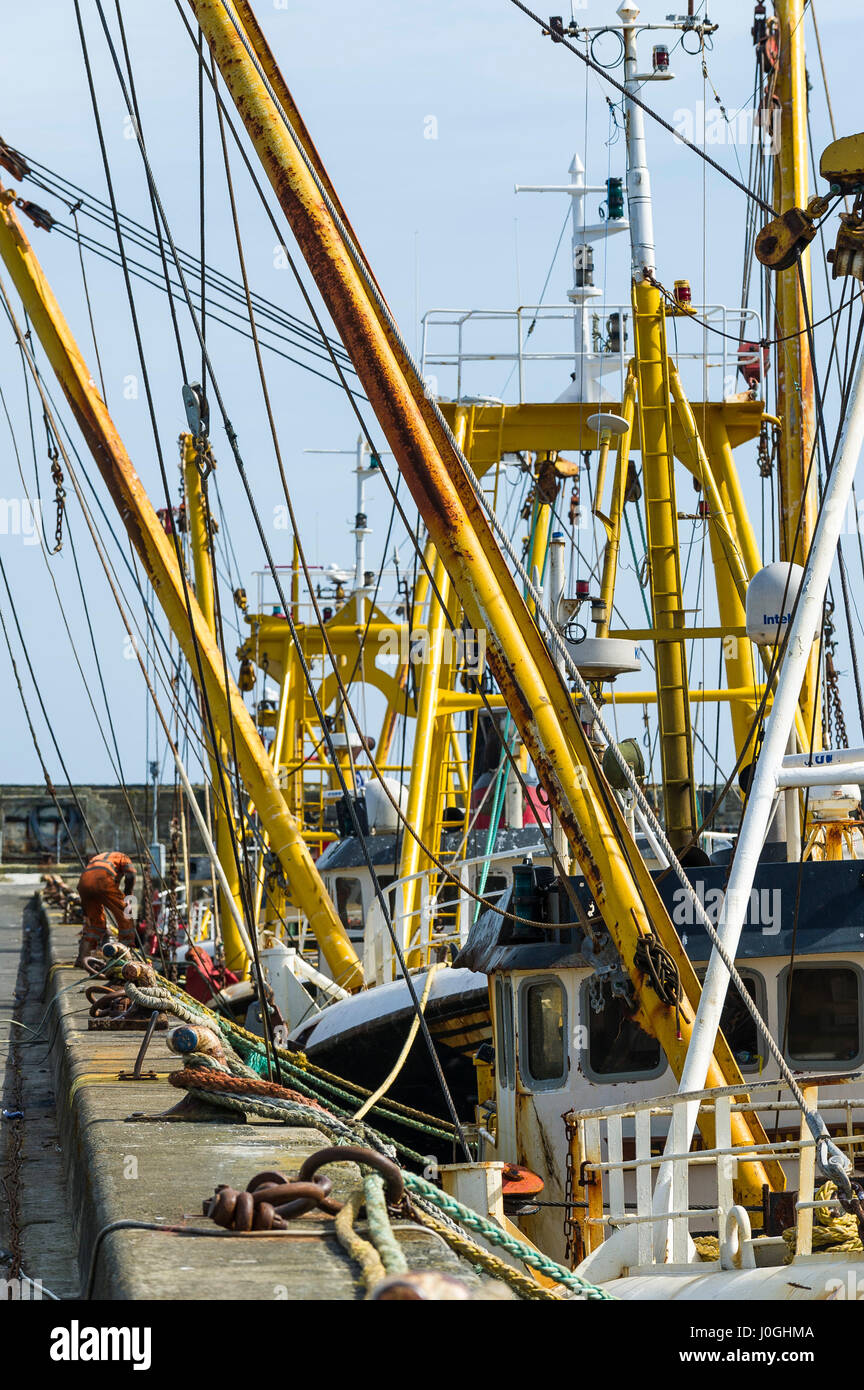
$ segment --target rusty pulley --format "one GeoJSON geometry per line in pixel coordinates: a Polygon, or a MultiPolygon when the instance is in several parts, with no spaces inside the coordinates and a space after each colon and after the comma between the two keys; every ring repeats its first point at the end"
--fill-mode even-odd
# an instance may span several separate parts
{"type": "Polygon", "coordinates": [[[505,1198],[517,1198],[535,1196],[542,1192],[545,1184],[543,1178],[536,1174],[526,1167],[514,1164],[507,1164],[503,1170],[502,1175],[502,1188],[505,1198]]]}
{"type": "Polygon", "coordinates": [[[27,216],[37,227],[50,232],[55,224],[55,220],[48,210],[29,200],[17,196],[15,200],[15,206],[27,216]]]}
{"type": "Polygon", "coordinates": [[[30,167],[25,157],[18,151],[0,140],[0,165],[8,171],[17,181],[23,181],[31,172],[30,167]]]}

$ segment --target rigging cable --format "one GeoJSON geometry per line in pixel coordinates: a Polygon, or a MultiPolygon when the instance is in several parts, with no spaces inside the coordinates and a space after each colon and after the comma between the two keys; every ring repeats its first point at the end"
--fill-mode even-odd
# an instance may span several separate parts
{"type": "MultiPolygon", "coordinates": [[[[104,731],[74,639],[54,572],[49,562],[48,555],[40,527],[37,533],[42,556],[55,596],[77,668],[104,747],[122,790],[130,820],[130,824],[138,845],[137,853],[143,876],[150,861],[150,856],[145,836],[141,828],[124,779],[118,751],[116,763],[104,731]]],[[[23,336],[15,318],[4,286],[0,282],[0,293],[4,309],[20,348],[26,350],[23,336]]],[[[68,469],[69,462],[56,431],[49,426],[50,413],[46,402],[43,398],[43,410],[47,428],[59,446],[68,469]]],[[[33,508],[21,466],[20,457],[16,448],[18,468],[28,505],[33,508]]],[[[28,364],[37,387],[41,393],[41,384],[35,364],[27,351],[28,364]]],[[[89,627],[89,613],[82,588],[82,598],[89,627]]],[[[94,655],[99,669],[98,653],[94,648],[94,655]]],[[[113,736],[116,750],[116,735],[113,736]]]]}
{"type": "MultiPolygon", "coordinates": [[[[478,895],[453,874],[406,820],[402,809],[392,795],[374,760],[370,758],[372,769],[381,784],[383,791],[403,825],[430,861],[463,892],[486,908],[500,913],[496,904],[478,895]]],[[[216,98],[227,125],[243,158],[253,183],[277,235],[282,234],[267,202],[253,168],[222,100],[216,91],[216,98]]],[[[457,630],[449,615],[429,564],[421,550],[401,503],[397,503],[399,513],[411,537],[420,562],[428,578],[432,592],[444,610],[445,620],[452,632],[457,630]]],[[[557,866],[566,890],[578,919],[582,920],[585,916],[581,903],[569,883],[569,879],[555,847],[544,826],[540,823],[539,828],[546,844],[550,857],[557,866]]],[[[357,396],[345,379],[337,360],[331,359],[336,370],[372,454],[380,459],[380,452],[375,447],[357,403],[357,396]]],[[[292,259],[285,252],[308,309],[319,328],[326,346],[329,342],[326,338],[315,308],[292,259]]],[[[507,749],[512,769],[524,792],[527,788],[517,761],[507,749]]],[[[193,45],[195,39],[178,0],[174,0],[193,45]]],[[[477,683],[478,692],[488,712],[493,713],[481,681],[477,683]]],[[[381,474],[392,496],[396,502],[396,491],[385,470],[381,467],[381,474]]],[[[541,925],[510,913],[515,922],[527,925],[541,925]]],[[[347,705],[357,731],[362,735],[362,731],[351,707],[347,705]]],[[[338,684],[340,675],[331,651],[330,656],[335,669],[334,673],[338,684]]],[[[367,266],[363,275],[375,283],[367,266]]],[[[483,505],[488,508],[488,503],[484,496],[483,505]]],[[[351,254],[360,255],[354,247],[351,254]]],[[[475,477],[474,486],[480,488],[475,477]]],[[[413,370],[417,370],[412,361],[413,370]]]]}
{"type": "MultiPolygon", "coordinates": [[[[241,479],[243,483],[270,569],[289,623],[289,628],[294,629],[290,606],[284,596],[265,533],[253,497],[239,447],[237,437],[229,418],[208,357],[208,366],[216,397],[222,416],[223,422],[241,479]]],[[[137,129],[136,134],[144,165],[152,190],[154,202],[159,212],[178,275],[181,281],[191,317],[200,341],[201,337],[200,330],[182,268],[179,263],[170,229],[156,188],[141,130],[137,129]]],[[[386,906],[381,895],[380,884],[371,861],[367,844],[359,823],[353,801],[348,792],[341,766],[331,745],[330,754],[342,786],[343,794],[346,798],[349,812],[353,820],[359,841],[368,860],[372,878],[378,894],[385,920],[391,933],[397,960],[402,954],[401,947],[395,934],[386,906]]],[[[467,1145],[464,1140],[464,1134],[444,1077],[428,1028],[423,1019],[420,1024],[435,1068],[453,1119],[467,1152],[467,1145]]],[[[96,1],[99,9],[115,68],[121,88],[125,90],[125,85],[111,38],[104,21],[99,0],[96,1]]],[[[408,989],[416,1012],[420,1012],[414,984],[405,966],[404,956],[400,962],[408,989]]],[[[313,704],[318,705],[317,693],[309,679],[308,667],[304,671],[304,678],[310,688],[313,704]]],[[[332,739],[323,719],[323,713],[319,706],[316,711],[320,724],[325,728],[328,744],[332,744],[332,739]]],[[[343,687],[342,693],[347,707],[352,714],[352,719],[356,720],[343,687]]],[[[305,666],[305,659],[298,646],[301,668],[305,666]]],[[[338,683],[340,678],[338,667],[334,660],[335,673],[338,683]]],[[[387,793],[386,783],[382,781],[383,788],[387,793]]],[[[202,343],[202,351],[206,351],[206,345],[202,343]]],[[[297,530],[295,521],[294,525],[295,535],[297,530]]],[[[260,363],[260,353],[257,355],[260,363]]],[[[313,603],[315,602],[313,590],[313,603]]],[[[296,642],[296,632],[294,638],[296,642]]]]}
{"type": "MultiPolygon", "coordinates": [[[[554,43],[562,45],[581,60],[585,65],[618,90],[626,100],[638,106],[657,123],[675,138],[676,142],[682,144],[700,157],[703,161],[771,215],[776,216],[775,209],[756,195],[747,185],[733,175],[698,146],[685,137],[682,133],[638,96],[630,91],[599,64],[572,44],[565,37],[555,34],[554,43]]],[[[544,31],[548,32],[548,23],[532,11],[520,0],[510,1],[544,31]]]]}
{"type": "MultiPolygon", "coordinates": [[[[725,955],[723,949],[718,940],[711,924],[706,914],[704,912],[699,914],[701,918],[703,915],[705,919],[705,924],[708,930],[709,935],[714,942],[715,946],[719,951],[724,960],[724,962],[732,974],[741,993],[743,998],[747,1001],[747,997],[745,988],[737,975],[737,971],[735,969],[734,962],[729,961],[725,955]]],[[[785,1066],[785,1062],[779,1052],[777,1056],[778,1063],[784,1071],[784,1074],[788,1073],[787,1079],[792,1088],[798,1102],[806,1114],[809,1114],[803,1097],[800,1092],[800,1089],[791,1074],[785,1066]]],[[[594,704],[594,703],[590,698],[590,694],[584,689],[584,696],[587,696],[589,703],[589,707],[594,706],[592,712],[596,712],[596,717],[598,725],[603,733],[605,738],[612,744],[614,743],[606,728],[599,711],[594,704]]],[[[539,595],[538,594],[536,600],[538,613],[542,616],[543,620],[550,629],[551,634],[554,641],[559,642],[560,640],[554,631],[554,629],[548,614],[543,606],[539,595]]],[[[653,821],[653,812],[645,799],[634,779],[632,779],[632,789],[637,798],[643,806],[643,809],[647,811],[649,816],[653,821]]],[[[362,259],[358,255],[355,248],[350,244],[344,225],[340,219],[340,228],[343,236],[346,240],[346,245],[348,245],[361,267],[362,269],[362,259]]],[[[467,463],[460,451],[459,450],[459,455],[469,477],[472,481],[473,485],[478,493],[481,491],[472,470],[470,470],[467,463]]],[[[517,566],[519,566],[518,557],[515,556],[512,551],[512,547],[510,547],[506,537],[502,538],[502,542],[510,555],[512,562],[517,566]]],[[[670,859],[670,863],[674,863],[676,870],[682,878],[682,883],[684,880],[684,876],[680,865],[671,850],[671,845],[669,848],[670,859]]],[[[226,6],[226,11],[230,16],[241,39],[245,44],[249,52],[249,47],[248,43],[241,32],[236,20],[226,6]]],[[[577,672],[575,672],[575,663],[574,665],[574,681],[580,689],[580,693],[583,693],[584,684],[580,679],[577,672]]],[[[387,315],[391,322],[393,321],[381,299],[380,294],[378,294],[377,299],[383,311],[387,315]]],[[[142,154],[145,160],[145,167],[148,163],[146,156],[146,153],[143,148],[140,132],[137,132],[139,141],[139,145],[142,149],[142,154]]],[[[375,297],[375,291],[371,279],[367,271],[366,275],[367,281],[372,289],[373,295],[375,297]]],[[[769,1046],[771,1046],[776,1053],[776,1045],[768,1033],[768,1038],[769,1046]]],[[[333,215],[336,216],[335,212],[332,207],[332,203],[326,198],[326,193],[322,196],[324,196],[333,215]]],[[[560,644],[563,650],[562,652],[565,662],[567,661],[567,655],[566,648],[563,647],[563,643],[560,644]]],[[[293,131],[294,138],[298,145],[298,149],[302,151],[302,146],[293,131]]],[[[232,429],[230,437],[232,444],[232,449],[235,446],[236,436],[232,439],[233,431],[232,429]]],[[[285,121],[287,128],[291,129],[290,124],[285,117],[283,112],[281,112],[282,116],[285,121]]],[[[528,591],[535,589],[529,578],[525,576],[531,589],[528,591]]],[[[410,364],[411,358],[406,348],[406,358],[410,364]]],[[[765,1026],[759,1015],[759,1022],[764,1030],[765,1026]]],[[[658,824],[656,828],[658,832],[659,830],[662,837],[663,833],[658,824]]],[[[250,51],[250,57],[254,63],[255,61],[254,56],[250,51]]],[[[725,171],[721,170],[727,178],[731,177],[725,171]]],[[[118,76],[119,74],[119,67],[115,60],[115,65],[118,69],[118,76]]],[[[629,770],[625,767],[625,778],[629,770]]],[[[443,423],[443,418],[438,411],[440,419],[443,423]]],[[[263,79],[266,83],[266,77],[261,73],[263,79]]],[[[698,912],[700,905],[697,901],[697,912],[698,912]]],[[[500,528],[496,528],[496,534],[499,533],[500,528]]],[[[256,63],[257,66],[260,74],[260,65],[256,63]]],[[[235,456],[239,455],[239,451],[235,451],[235,456]]],[[[495,520],[492,516],[493,526],[495,525],[495,520]]],[[[318,180],[320,190],[321,187],[320,180],[318,180]]],[[[402,342],[400,338],[400,349],[402,346],[402,342]]],[[[170,243],[170,231],[168,235],[170,243]]],[[[703,155],[703,158],[708,158],[707,156],[703,155]]],[[[238,464],[240,463],[239,456],[238,458],[238,464]]],[[[531,18],[536,18],[533,14],[531,18]]],[[[270,88],[271,94],[272,96],[272,88],[270,88]]],[[[103,18],[103,27],[104,25],[104,16],[103,18]]],[[[719,169],[721,166],[715,166],[719,169]]],[[[162,215],[164,220],[164,212],[162,215]]],[[[530,11],[525,11],[530,14],[530,11]]],[[[577,54],[577,56],[583,56],[578,54],[577,54]]],[[[175,265],[176,263],[176,256],[175,258],[175,265]]],[[[110,35],[109,37],[109,43],[110,41],[110,35]]],[[[187,293],[187,299],[188,297],[188,291],[187,293]]],[[[223,415],[224,413],[224,407],[223,409],[223,415]]],[[[569,665],[573,663],[568,663],[569,665]]]]}
{"type": "MultiPolygon", "coordinates": [[[[85,859],[70,828],[45,762],[30,714],[27,698],[24,692],[2,609],[0,607],[0,623],[26,721],[29,729],[32,742],[41,766],[46,789],[51,795],[64,828],[65,834],[77,857],[82,869],[86,867],[85,859]]],[[[13,606],[13,613],[17,627],[18,620],[13,606]]],[[[49,724],[49,732],[53,738],[53,733],[49,724]]],[[[26,657],[26,646],[22,646],[26,657]]]]}
{"type": "MultiPolygon", "coordinates": [[[[16,606],[9,584],[4,564],[0,555],[0,573],[8,598],[13,619],[33,686],[53,745],[74,801],[76,808],[81,816],[83,824],[97,853],[100,847],[94,835],[77,790],[73,783],[45,706],[40,683],[36,679],[29,654],[29,650],[19,623],[16,606]]],[[[0,386],[0,399],[11,432],[12,427],[4,394],[0,386]]],[[[53,786],[46,774],[46,783],[54,796],[53,786]]],[[[42,759],[34,734],[34,745],[42,763],[42,759]]],[[[72,844],[80,858],[80,853],[76,842],[72,839],[72,844]]],[[[13,448],[17,451],[17,445],[13,435],[13,448]]]]}
{"type": "MultiPolygon", "coordinates": [[[[75,9],[92,106],[121,257],[123,261],[127,295],[163,487],[169,512],[172,503],[136,306],[126,262],[124,241],[115,199],[112,179],[79,1],[75,0],[75,9]]],[[[216,731],[204,680],[200,649],[193,621],[188,582],[177,535],[173,530],[174,547],[181,578],[183,596],[198,673],[198,682],[207,715],[208,731],[214,750],[218,750],[216,731]]],[[[253,929],[249,934],[255,958],[256,980],[265,1038],[268,1073],[272,1078],[274,1066],[278,1077],[279,1062],[272,1036],[271,1020],[264,992],[264,980],[259,957],[257,936],[253,929]]],[[[97,8],[129,110],[133,108],[101,5],[97,0],[97,8]]],[[[237,845],[232,836],[232,847],[240,885],[244,913],[247,923],[251,921],[251,902],[243,890],[247,885],[237,845]]],[[[216,759],[224,804],[230,804],[224,769],[217,753],[216,759]]],[[[141,145],[143,136],[139,125],[133,123],[137,140],[141,145]]],[[[151,205],[156,218],[152,179],[150,175],[151,205]]],[[[172,255],[176,258],[176,251],[172,243],[172,255]]]]}

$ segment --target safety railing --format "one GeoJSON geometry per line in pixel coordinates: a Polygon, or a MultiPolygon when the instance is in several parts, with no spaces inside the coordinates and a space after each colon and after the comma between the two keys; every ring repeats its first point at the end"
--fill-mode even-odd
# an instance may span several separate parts
{"type": "MultiPolygon", "coordinates": [[[[459,400],[476,399],[505,404],[505,395],[513,391],[518,405],[530,399],[550,399],[548,386],[545,395],[536,394],[536,368],[541,364],[565,364],[570,371],[581,363],[585,378],[611,376],[603,391],[609,399],[622,398],[627,368],[633,349],[632,305],[606,304],[584,308],[571,304],[527,305],[512,309],[431,309],[422,318],[421,368],[430,392],[459,400]],[[480,366],[511,364],[507,378],[498,384],[498,394],[489,396],[490,378],[481,379],[480,366]],[[535,388],[529,396],[528,365],[533,365],[531,385],[535,388]]],[[[722,399],[746,387],[739,375],[739,351],[743,342],[755,347],[750,356],[758,390],[764,378],[765,362],[759,345],[763,337],[762,319],[757,310],[715,305],[693,305],[693,313],[670,320],[669,349],[677,364],[698,363],[706,376],[702,388],[706,399],[722,399]]],[[[566,383],[555,375],[554,400],[566,383]]]]}
{"type": "MultiPolygon", "coordinates": [[[[681,1265],[692,1260],[691,1223],[698,1220],[701,1234],[712,1227],[719,1238],[719,1265],[723,1268],[753,1268],[755,1260],[749,1210],[736,1201],[734,1188],[740,1165],[749,1161],[778,1160],[797,1181],[795,1256],[812,1254],[814,1209],[829,1206],[842,1210],[837,1198],[816,1200],[816,1147],[795,1100],[778,1098],[789,1088],[777,1080],[747,1083],[746,1100],[741,1087],[718,1088],[565,1114],[569,1145],[568,1168],[572,1175],[573,1206],[567,1213],[568,1226],[581,1228],[585,1252],[596,1249],[613,1229],[636,1226],[636,1263],[641,1267],[663,1262],[681,1265]],[[799,1131],[796,1137],[746,1145],[732,1143],[732,1115],[755,1111],[765,1117],[774,1116],[775,1132],[781,1130],[780,1115],[791,1120],[788,1128],[799,1131]],[[714,1123],[714,1147],[685,1150],[688,1108],[698,1101],[700,1116],[709,1115],[714,1123]],[[654,1205],[660,1166],[671,1179],[668,1198],[654,1205]]],[[[835,1143],[853,1156],[864,1143],[864,1096],[827,1096],[823,1093],[864,1079],[863,1072],[800,1078],[804,1099],[811,1109],[819,1107],[835,1143]]]]}
{"type": "MultiPolygon", "coordinates": [[[[383,896],[398,940],[403,950],[417,952],[422,965],[427,966],[446,954],[448,947],[457,950],[466,942],[478,903],[468,888],[475,890],[480,867],[518,860],[522,851],[506,850],[491,854],[451,861],[447,868],[459,879],[462,886],[458,888],[449,878],[442,879],[440,871],[433,867],[396,880],[383,889],[383,896]],[[420,880],[419,907],[406,910],[404,888],[420,880]]],[[[399,964],[380,904],[376,898],[367,915],[364,936],[364,972],[367,983],[378,985],[391,982],[400,976],[399,964]]],[[[483,898],[495,906],[504,898],[507,888],[484,891],[483,898]]]]}

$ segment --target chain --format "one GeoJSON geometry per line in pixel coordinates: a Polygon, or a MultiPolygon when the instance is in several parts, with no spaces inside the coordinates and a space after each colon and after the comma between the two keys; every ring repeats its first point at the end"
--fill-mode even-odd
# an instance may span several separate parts
{"type": "Polygon", "coordinates": [[[565,1259],[572,1269],[580,1262],[582,1241],[581,1232],[575,1214],[575,1185],[573,1155],[573,1143],[576,1133],[576,1126],[565,1115],[566,1145],[565,1174],[565,1211],[563,1224],[565,1240],[565,1259]]]}
{"type": "Polygon", "coordinates": [[[178,857],[180,834],[180,824],[176,813],[171,819],[168,869],[166,879],[168,891],[168,925],[164,935],[164,939],[170,979],[176,984],[177,978],[177,966],[176,959],[178,914],[176,893],[179,875],[178,870],[178,857]]]}
{"type": "Polygon", "coordinates": [[[778,432],[776,427],[771,426],[771,441],[769,445],[769,424],[766,420],[761,426],[758,444],[758,463],[760,475],[764,478],[771,478],[773,469],[773,465],[777,450],[778,438],[778,432]]]}
{"type": "Polygon", "coordinates": [[[66,502],[66,494],[64,486],[64,477],[59,458],[59,452],[56,445],[49,446],[49,457],[51,461],[51,475],[55,488],[56,517],[55,534],[55,544],[50,553],[55,554],[61,550],[63,543],[63,524],[66,502]]]}
{"type": "Polygon", "coordinates": [[[833,619],[833,603],[826,603],[824,623],[825,667],[826,696],[828,720],[833,732],[832,745],[836,748],[848,748],[849,744],[839,687],[839,678],[834,659],[836,648],[835,625],[833,619]]]}

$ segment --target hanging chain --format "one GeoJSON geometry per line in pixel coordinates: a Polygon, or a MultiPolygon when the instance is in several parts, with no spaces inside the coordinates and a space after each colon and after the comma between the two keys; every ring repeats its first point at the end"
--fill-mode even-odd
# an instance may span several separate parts
{"type": "Polygon", "coordinates": [[[63,525],[66,503],[66,494],[64,486],[64,475],[60,464],[59,453],[56,444],[49,445],[49,456],[51,463],[51,475],[55,488],[56,519],[55,528],[55,543],[50,553],[55,554],[62,550],[63,540],[63,525]]]}
{"type": "Polygon", "coordinates": [[[177,889],[179,876],[178,863],[180,836],[180,823],[176,813],[171,819],[167,874],[166,879],[168,893],[167,916],[168,922],[164,937],[166,957],[169,963],[169,978],[176,982],[177,976],[176,952],[178,941],[178,928],[177,889]]]}
{"type": "Polygon", "coordinates": [[[576,1176],[574,1166],[574,1144],[578,1134],[578,1126],[571,1119],[569,1115],[564,1115],[566,1135],[565,1185],[565,1210],[563,1223],[565,1240],[565,1259],[573,1270],[581,1261],[584,1255],[582,1231],[576,1214],[575,1199],[576,1176]]]}
{"type": "Polygon", "coordinates": [[[771,426],[771,439],[769,444],[769,422],[765,421],[761,426],[758,444],[758,463],[760,475],[764,478],[770,478],[772,474],[774,461],[776,457],[778,446],[778,430],[776,426],[771,426]]]}
{"type": "Polygon", "coordinates": [[[827,601],[825,605],[824,628],[826,699],[829,731],[833,733],[832,746],[836,748],[848,748],[848,738],[839,687],[839,678],[834,659],[837,643],[835,625],[833,619],[834,604],[827,601]]]}

